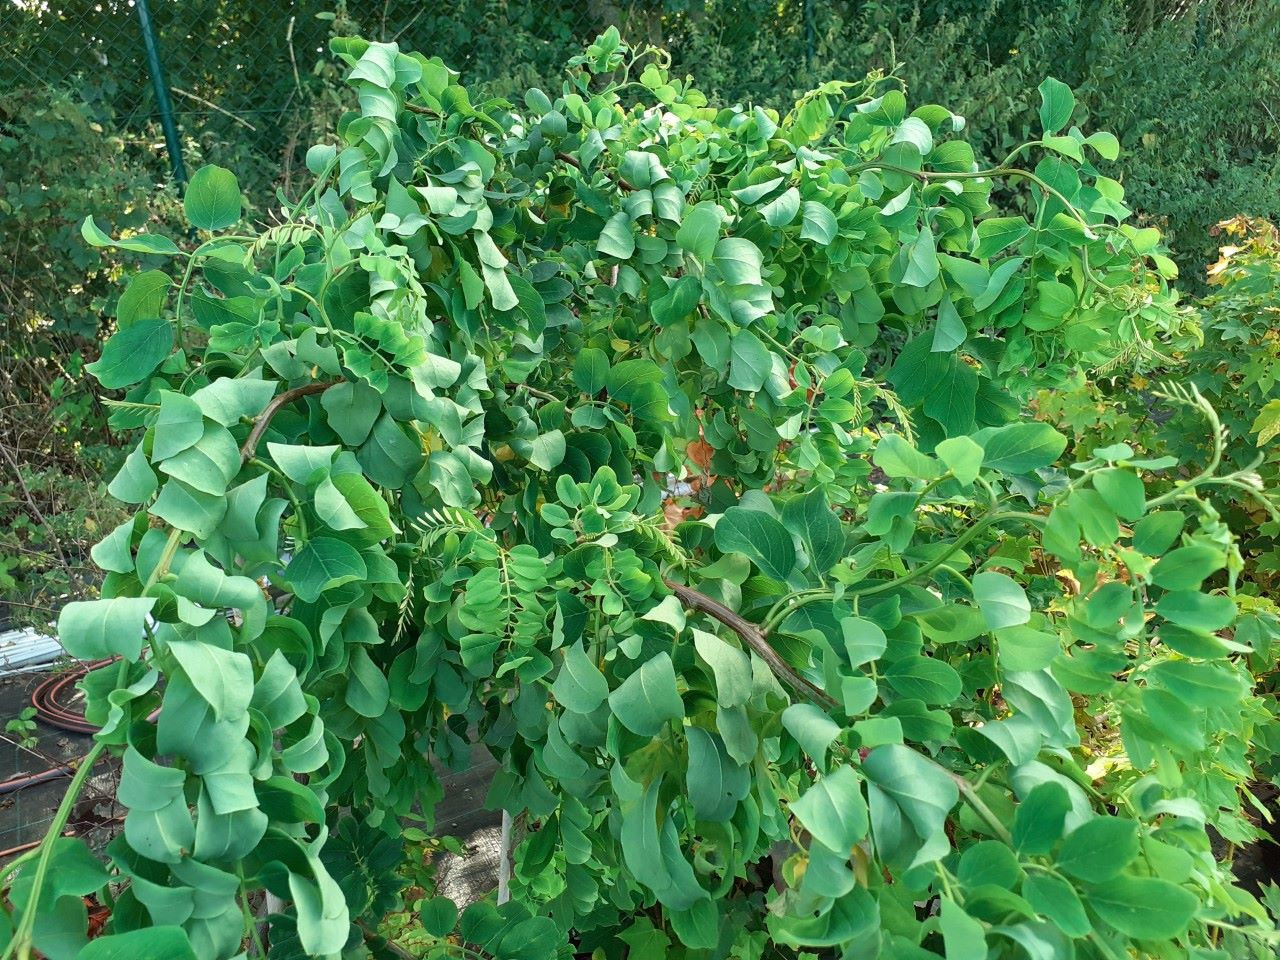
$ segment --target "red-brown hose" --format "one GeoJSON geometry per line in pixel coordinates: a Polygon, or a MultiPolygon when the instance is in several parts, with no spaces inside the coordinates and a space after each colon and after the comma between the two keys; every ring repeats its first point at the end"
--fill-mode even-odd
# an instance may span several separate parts
{"type": "Polygon", "coordinates": [[[49,725],[72,733],[89,734],[97,732],[99,727],[86,721],[82,714],[66,708],[59,699],[64,691],[84,677],[89,671],[113,662],[113,657],[79,666],[64,673],[50,676],[37,685],[32,694],[31,701],[37,713],[37,718],[49,725]]]}

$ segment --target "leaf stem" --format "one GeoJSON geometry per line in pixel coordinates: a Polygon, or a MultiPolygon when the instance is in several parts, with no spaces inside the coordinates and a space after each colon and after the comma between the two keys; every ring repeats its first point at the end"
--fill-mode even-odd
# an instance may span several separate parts
{"type": "Polygon", "coordinates": [[[997,838],[1006,844],[1012,846],[1012,836],[1003,823],[981,798],[976,788],[963,776],[938,765],[940,769],[944,770],[956,785],[962,797],[988,826],[997,838]]]}
{"type": "MultiPolygon", "coordinates": [[[[842,594],[842,599],[873,595],[904,586],[945,565],[950,558],[989,527],[1008,520],[1020,520],[1035,524],[1043,524],[1046,518],[1042,515],[1018,511],[1008,511],[989,514],[978,521],[956,539],[944,553],[901,576],[888,580],[875,582],[864,587],[847,589],[842,594]]],[[[811,603],[835,600],[835,592],[831,590],[817,589],[789,595],[776,603],[759,629],[767,636],[788,616],[796,610],[811,603]]]]}
{"type": "Polygon", "coordinates": [[[20,960],[29,960],[33,927],[38,913],[40,895],[47,875],[55,841],[60,838],[68,820],[72,809],[98,758],[108,745],[99,740],[85,755],[58,808],[39,848],[39,856],[27,903],[12,940],[0,958],[2,960],[15,956],[20,960]]]}

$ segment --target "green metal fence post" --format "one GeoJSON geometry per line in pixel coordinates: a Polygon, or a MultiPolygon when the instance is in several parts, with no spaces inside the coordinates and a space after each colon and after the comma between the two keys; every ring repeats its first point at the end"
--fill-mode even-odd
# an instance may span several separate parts
{"type": "Polygon", "coordinates": [[[803,14],[805,38],[805,60],[806,68],[812,68],[814,56],[815,35],[814,14],[812,0],[804,0],[803,7],[803,14]]]}
{"type": "Polygon", "coordinates": [[[162,127],[174,177],[180,189],[186,184],[187,176],[182,157],[181,145],[168,88],[160,58],[157,40],[146,0],[135,0],[148,62],[148,68],[156,97],[162,127]]]}

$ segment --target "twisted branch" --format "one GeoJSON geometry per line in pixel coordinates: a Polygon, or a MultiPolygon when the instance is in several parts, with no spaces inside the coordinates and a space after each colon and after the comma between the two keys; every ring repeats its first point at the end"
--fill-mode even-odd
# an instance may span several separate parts
{"type": "Polygon", "coordinates": [[[253,458],[258,444],[265,433],[271,421],[280,408],[302,397],[320,393],[343,381],[333,380],[324,382],[318,382],[291,389],[273,399],[258,417],[240,452],[242,464],[246,463],[253,458]]]}
{"type": "Polygon", "coordinates": [[[687,608],[704,613],[735,632],[770,668],[775,675],[808,699],[825,708],[836,706],[836,701],[823,691],[799,675],[771,646],[758,626],[750,622],[718,601],[685,585],[664,578],[664,582],[687,608]]]}

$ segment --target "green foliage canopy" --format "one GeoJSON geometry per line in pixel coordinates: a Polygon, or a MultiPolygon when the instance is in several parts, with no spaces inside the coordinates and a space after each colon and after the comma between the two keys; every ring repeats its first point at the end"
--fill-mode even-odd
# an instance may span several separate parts
{"type": "MultiPolygon", "coordinates": [[[[119,656],[84,681],[101,749],[122,751],[125,828],[102,865],[75,841],[51,840],[18,867],[9,948],[72,958],[83,942],[83,895],[120,882],[107,944],[158,950],[185,936],[196,957],[236,957],[253,931],[247,896],[263,887],[291,904],[272,924],[273,956],[359,956],[387,901],[370,866],[354,863],[440,796],[432,759],[462,768],[477,736],[501,761],[488,799],[529,825],[516,852],[512,903],[423,909],[439,954],[548,957],[597,948],[634,957],[760,956],[765,948],[901,958],[1201,956],[1225,934],[1246,949],[1267,950],[1267,913],[1212,861],[1204,824],[1237,825],[1249,735],[1273,719],[1252,690],[1234,595],[1233,538],[1191,483],[1159,477],[1177,463],[1114,446],[1058,468],[1066,438],[1020,416],[1029,389],[1190,336],[1155,232],[1129,227],[1121,187],[1095,165],[1115,155],[1114,139],[1070,126],[1071,91],[1051,79],[1041,87],[1043,136],[1019,148],[1036,166],[980,168],[945,107],[909,107],[892,79],[823,85],[786,111],[720,107],[610,31],[573,62],[561,92],[475,104],[442,62],[356,39],[336,42],[361,106],[340,124],[341,144],[311,150],[312,188],[271,227],[240,235],[240,197],[230,173],[208,167],[193,178],[185,209],[201,241],[189,251],[151,233],[116,240],[86,221],[87,241],[174,255],[170,285],[149,280],[95,369],[102,383],[130,388],[115,421],[140,435],[110,491],[138,512],[97,546],[104,599],[67,605],[59,628],[74,656],[119,656]],[[1103,772],[1087,770],[1077,713],[1114,717],[1126,760],[1103,772]],[[699,505],[672,529],[662,514],[670,474],[700,481],[699,505]],[[991,215],[996,187],[1024,192],[1029,218],[991,215]]],[[[1268,646],[1276,625],[1255,618],[1244,634],[1268,646]]]]}

